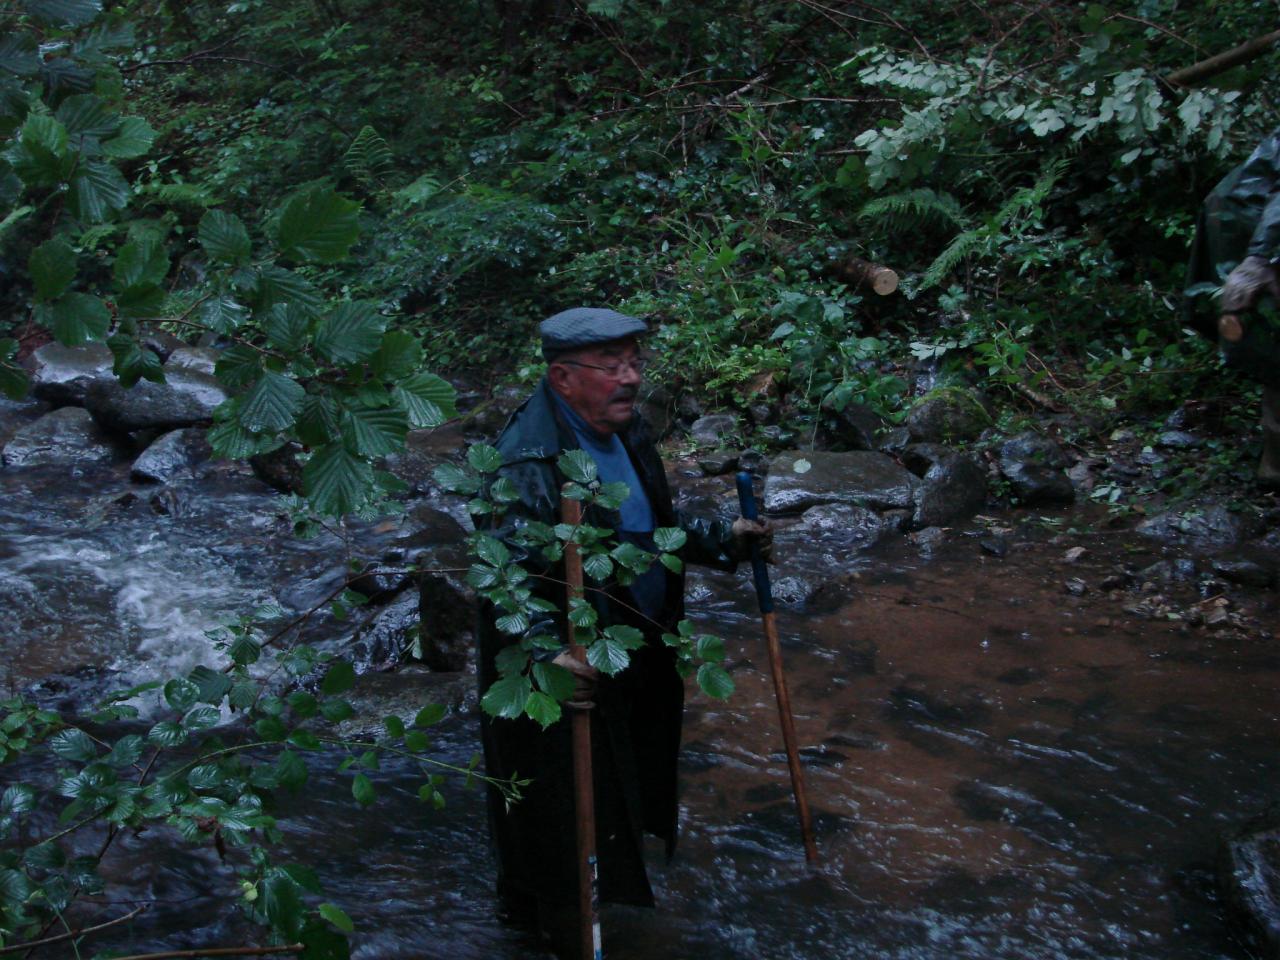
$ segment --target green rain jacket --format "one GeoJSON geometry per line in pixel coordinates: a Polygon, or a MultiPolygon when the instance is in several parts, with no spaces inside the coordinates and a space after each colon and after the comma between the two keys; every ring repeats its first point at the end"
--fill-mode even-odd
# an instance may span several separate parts
{"type": "MultiPolygon", "coordinates": [[[[1260,143],[1247,160],[1224,177],[1207,196],[1200,211],[1188,267],[1186,285],[1187,320],[1194,326],[1207,331],[1216,318],[1202,307],[1210,291],[1221,285],[1234,267],[1247,256],[1258,256],[1274,261],[1280,257],[1280,127],[1260,143]]],[[[1222,344],[1226,362],[1248,376],[1272,386],[1280,386],[1280,352],[1275,331],[1256,320],[1245,323],[1245,336],[1238,344],[1222,344]]]]}
{"type": "MultiPolygon", "coordinates": [[[[646,647],[633,652],[631,665],[618,676],[599,681],[592,719],[593,762],[601,900],[652,906],[653,897],[644,866],[642,836],[645,831],[665,840],[668,856],[673,852],[677,833],[676,780],[684,691],[672,651],[660,640],[683,616],[683,574],[668,573],[660,630],[612,600],[634,604],[625,588],[615,586],[610,596],[587,592],[600,615],[600,625],[629,624],[645,632],[646,647]]],[[[481,716],[486,772],[495,777],[533,778],[520,801],[508,808],[495,790],[488,793],[490,826],[499,861],[499,890],[566,905],[576,902],[577,880],[569,711],[545,731],[525,716],[514,720],[481,716]]],[[[497,474],[509,479],[521,496],[494,531],[529,572],[547,575],[535,592],[560,606],[560,614],[530,629],[564,634],[563,563],[551,567],[508,539],[525,522],[559,523],[560,490],[565,481],[554,463],[563,451],[579,447],[572,429],[562,420],[545,378],[509,421],[496,443],[505,463],[497,474]]],[[[689,534],[682,560],[732,570],[737,560],[729,555],[730,521],[687,516],[673,508],[665,470],[640,416],[620,436],[643,484],[659,526],[679,526],[689,534]]],[[[478,677],[481,694],[498,678],[494,657],[513,641],[495,629],[493,609],[486,605],[480,615],[478,677]]],[[[619,529],[619,514],[590,507],[584,519],[590,525],[619,529]]]]}

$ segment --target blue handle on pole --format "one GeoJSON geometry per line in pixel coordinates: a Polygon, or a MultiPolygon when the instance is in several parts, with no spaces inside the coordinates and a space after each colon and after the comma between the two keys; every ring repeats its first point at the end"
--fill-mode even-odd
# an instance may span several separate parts
{"type": "MultiPolygon", "coordinates": [[[[773,601],[767,566],[756,543],[752,549],[752,564],[754,581],[761,613],[771,613],[773,609],[773,601]]],[[[757,506],[753,491],[751,474],[745,471],[739,471],[736,477],[737,488],[742,516],[750,521],[758,519],[757,506]]]]}

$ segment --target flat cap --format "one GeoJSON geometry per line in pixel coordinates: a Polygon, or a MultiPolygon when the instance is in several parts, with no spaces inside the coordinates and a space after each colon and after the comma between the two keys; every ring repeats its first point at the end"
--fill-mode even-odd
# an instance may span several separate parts
{"type": "Polygon", "coordinates": [[[643,320],[605,308],[575,307],[558,313],[543,321],[539,327],[544,358],[549,360],[565,352],[647,333],[649,328],[643,320]]]}

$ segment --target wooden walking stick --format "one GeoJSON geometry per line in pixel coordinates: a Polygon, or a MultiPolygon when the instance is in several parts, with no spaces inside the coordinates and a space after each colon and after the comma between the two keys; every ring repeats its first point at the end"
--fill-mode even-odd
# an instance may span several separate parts
{"type": "MultiPolygon", "coordinates": [[[[603,960],[599,916],[599,896],[592,763],[590,711],[595,704],[571,702],[572,739],[579,889],[579,960],[603,960]]],[[[564,556],[568,606],[583,595],[583,570],[578,545],[571,540],[565,544],[564,556]]],[[[582,502],[562,496],[561,501],[561,521],[575,528],[582,524],[582,502]]],[[[571,655],[586,664],[586,648],[576,640],[572,623],[566,619],[571,655]]]]}
{"type": "MultiPolygon", "coordinates": [[[[774,613],[770,582],[767,567],[758,545],[753,545],[752,562],[755,586],[766,642],[782,731],[805,851],[806,860],[811,863],[816,862],[817,856],[802,769],[799,761],[794,724],[781,658],[781,654],[774,613]]],[[[737,474],[737,486],[742,516],[749,520],[756,520],[758,515],[750,474],[744,471],[737,474]]]]}

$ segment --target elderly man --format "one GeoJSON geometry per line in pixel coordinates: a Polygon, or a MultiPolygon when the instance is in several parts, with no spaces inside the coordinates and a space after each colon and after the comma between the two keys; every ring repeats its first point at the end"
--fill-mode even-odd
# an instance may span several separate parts
{"type": "MultiPolygon", "coordinates": [[[[562,451],[581,448],[593,458],[603,482],[624,481],[631,493],[617,512],[590,509],[585,522],[617,531],[617,537],[654,553],[654,528],[679,526],[689,534],[682,559],[728,569],[749,554],[752,541],[769,545],[768,525],[739,518],[735,522],[686,516],[674,510],[663,466],[635,404],[645,364],[639,340],[648,331],[644,321],[605,308],[576,308],[554,315],[539,326],[548,372],[527,401],[513,415],[496,444],[505,462],[499,473],[511,481],[521,496],[495,533],[507,539],[528,519],[554,524],[559,521],[559,492],[565,480],[555,465],[562,451]]],[[[672,651],[660,640],[683,617],[683,577],[656,563],[630,585],[591,595],[603,625],[627,624],[643,631],[646,641],[624,672],[609,678],[574,660],[564,649],[547,653],[578,676],[578,699],[593,699],[592,734],[601,900],[652,906],[654,901],[644,865],[643,833],[657,835],[671,855],[677,834],[676,772],[684,691],[672,651]]],[[[499,890],[513,918],[537,923],[566,956],[571,952],[577,885],[570,725],[566,716],[545,731],[528,719],[484,718],[481,725],[488,774],[532,778],[523,799],[508,809],[494,792],[489,799],[491,828],[499,858],[499,890]]],[[[512,641],[497,634],[489,610],[480,628],[479,680],[482,692],[498,677],[493,658],[512,641]]],[[[532,628],[564,637],[562,564],[541,580],[541,595],[560,606],[560,615],[532,628]]],[[[535,573],[546,566],[508,539],[513,552],[535,573]]]]}

